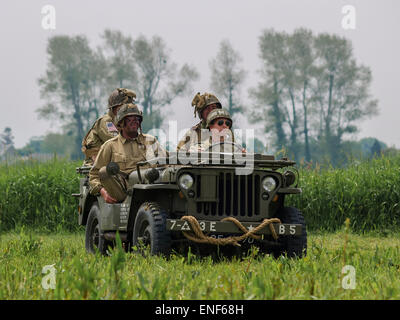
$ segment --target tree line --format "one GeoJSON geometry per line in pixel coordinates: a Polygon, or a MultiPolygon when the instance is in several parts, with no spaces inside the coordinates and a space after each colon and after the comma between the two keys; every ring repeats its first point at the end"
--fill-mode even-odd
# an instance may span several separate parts
{"type": "Polygon", "coordinates": [[[250,94],[254,103],[250,111],[253,120],[264,124],[265,132],[273,135],[275,148],[284,148],[296,159],[303,158],[307,161],[329,159],[333,165],[338,164],[343,157],[343,152],[347,149],[343,139],[348,135],[357,132],[361,120],[377,114],[377,100],[372,98],[370,92],[370,85],[372,80],[371,69],[356,62],[353,52],[351,41],[336,35],[326,34],[314,35],[311,31],[304,29],[297,29],[291,34],[284,32],[278,32],[271,29],[264,31],[259,39],[260,58],[263,64],[260,74],[260,80],[257,87],[250,90],[250,94]]]}
{"type": "MultiPolygon", "coordinates": [[[[261,67],[258,71],[258,84],[249,90],[249,102],[245,103],[240,100],[243,83],[247,73],[243,67],[243,60],[239,52],[235,50],[229,40],[222,40],[217,53],[208,61],[211,73],[210,86],[232,115],[244,113],[252,123],[261,123],[270,140],[268,144],[275,151],[282,150],[295,160],[320,161],[327,159],[336,165],[340,162],[344,153],[355,148],[345,138],[358,131],[362,119],[378,114],[378,102],[369,94],[372,77],[370,68],[358,63],[354,56],[351,42],[345,38],[330,34],[314,34],[309,30],[301,28],[291,33],[269,29],[263,31],[258,39],[261,67]]],[[[86,36],[54,36],[49,38],[47,47],[48,63],[46,72],[38,81],[44,105],[37,109],[39,117],[58,122],[66,135],[75,138],[71,158],[81,158],[80,148],[82,139],[93,123],[104,111],[108,96],[115,87],[127,87],[137,92],[137,103],[142,106],[144,117],[143,128],[145,132],[150,129],[160,127],[164,118],[163,107],[171,104],[177,97],[184,96],[190,97],[193,93],[193,83],[201,77],[195,67],[185,63],[179,65],[172,60],[171,52],[164,40],[157,35],[150,38],[140,35],[135,39],[118,31],[106,30],[101,34],[102,44],[92,49],[86,36]]]]}

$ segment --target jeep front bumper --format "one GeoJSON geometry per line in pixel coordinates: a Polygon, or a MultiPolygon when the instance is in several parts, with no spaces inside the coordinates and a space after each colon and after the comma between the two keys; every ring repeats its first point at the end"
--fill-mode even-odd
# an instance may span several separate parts
{"type": "MultiPolygon", "coordinates": [[[[232,234],[243,234],[243,231],[238,228],[235,224],[230,221],[218,221],[198,220],[201,230],[205,233],[232,234]]],[[[296,224],[273,223],[273,226],[277,235],[280,236],[298,236],[302,234],[302,224],[296,224]]],[[[174,231],[192,231],[190,224],[188,221],[180,219],[167,219],[167,230],[174,231]]],[[[241,222],[241,223],[246,229],[251,231],[262,223],[252,222],[241,222]]],[[[270,235],[271,233],[269,226],[266,226],[254,234],[261,235],[270,235]]]]}

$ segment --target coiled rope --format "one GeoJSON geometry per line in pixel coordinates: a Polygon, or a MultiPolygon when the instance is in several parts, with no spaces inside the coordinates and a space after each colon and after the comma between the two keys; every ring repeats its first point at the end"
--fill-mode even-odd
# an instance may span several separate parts
{"type": "Polygon", "coordinates": [[[220,221],[230,221],[236,225],[242,232],[243,230],[243,235],[239,236],[232,236],[225,238],[221,238],[217,239],[204,234],[198,221],[194,216],[183,216],[181,219],[188,222],[191,226],[192,232],[183,231],[184,236],[188,239],[195,242],[200,243],[207,243],[217,245],[230,245],[241,246],[238,242],[243,240],[249,237],[256,239],[261,239],[261,236],[254,234],[256,233],[268,225],[271,231],[272,236],[276,240],[279,238],[272,223],[281,223],[280,219],[276,218],[264,219],[262,223],[252,230],[248,230],[242,223],[235,218],[231,217],[224,218],[220,221]]]}

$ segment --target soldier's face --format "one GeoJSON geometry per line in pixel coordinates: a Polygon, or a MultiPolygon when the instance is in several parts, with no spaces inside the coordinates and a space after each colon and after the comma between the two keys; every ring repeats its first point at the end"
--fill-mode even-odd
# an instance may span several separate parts
{"type": "Polygon", "coordinates": [[[202,119],[207,119],[207,117],[210,112],[218,107],[217,104],[212,104],[208,106],[202,110],[201,115],[202,119]]]}
{"type": "Polygon", "coordinates": [[[213,120],[209,127],[211,131],[212,129],[216,130],[221,131],[225,129],[230,129],[232,125],[232,124],[231,120],[224,118],[218,118],[214,120],[213,120]]]}
{"type": "Polygon", "coordinates": [[[140,126],[140,117],[134,116],[129,116],[125,118],[124,119],[124,129],[127,134],[133,133],[137,133],[138,130],[140,126]]]}

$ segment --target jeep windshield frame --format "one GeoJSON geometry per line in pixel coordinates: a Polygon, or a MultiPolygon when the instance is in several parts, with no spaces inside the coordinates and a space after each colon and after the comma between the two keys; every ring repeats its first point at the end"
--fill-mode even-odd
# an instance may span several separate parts
{"type": "Polygon", "coordinates": [[[207,166],[216,167],[220,166],[229,167],[245,167],[251,166],[254,168],[263,168],[273,170],[294,166],[297,162],[283,158],[276,161],[274,155],[265,155],[254,153],[233,153],[219,152],[221,153],[213,152],[179,152],[169,152],[168,157],[157,157],[149,160],[138,162],[136,166],[139,178],[141,177],[140,172],[140,167],[147,165],[157,166],[172,165],[178,165],[207,166]]]}

